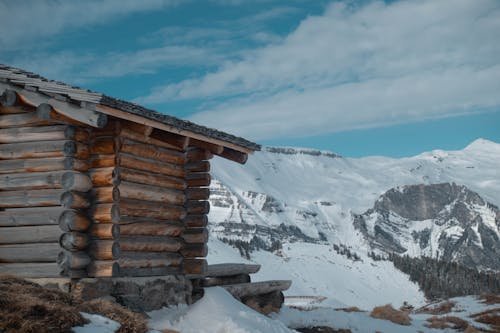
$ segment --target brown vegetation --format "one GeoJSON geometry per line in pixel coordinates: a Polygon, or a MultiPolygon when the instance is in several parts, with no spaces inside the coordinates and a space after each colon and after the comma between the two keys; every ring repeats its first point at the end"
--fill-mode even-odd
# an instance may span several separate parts
{"type": "Polygon", "coordinates": [[[479,296],[479,299],[484,301],[482,303],[490,305],[496,304],[500,304],[500,295],[492,294],[484,294],[479,296]]]}
{"type": "Polygon", "coordinates": [[[339,308],[334,309],[337,311],[350,312],[367,312],[363,310],[362,310],[355,306],[351,306],[353,307],[339,308]]]}
{"type": "Polygon", "coordinates": [[[497,308],[493,309],[487,310],[470,316],[476,321],[485,324],[491,325],[491,327],[497,331],[500,331],[500,308],[497,308]]]}
{"type": "Polygon", "coordinates": [[[394,309],[391,304],[387,304],[387,305],[376,307],[371,312],[370,316],[374,318],[388,320],[394,323],[401,325],[411,325],[411,319],[407,313],[394,309]]]}
{"type": "Polygon", "coordinates": [[[48,289],[31,282],[11,276],[0,275],[0,332],[23,333],[44,333],[71,332],[71,327],[85,325],[88,321],[81,316],[80,312],[84,312],[102,315],[119,322],[121,326],[117,333],[142,333],[147,331],[146,319],[141,315],[111,301],[100,299],[79,303],[72,299],[69,294],[55,289],[48,289]]]}
{"type": "Polygon", "coordinates": [[[463,331],[464,330],[469,326],[467,321],[457,317],[452,316],[448,316],[440,317],[434,316],[427,319],[430,323],[425,325],[426,327],[431,328],[444,329],[449,328],[463,331]]]}
{"type": "Polygon", "coordinates": [[[432,305],[421,308],[416,311],[418,313],[422,313],[435,315],[439,315],[446,314],[451,312],[456,303],[455,303],[451,301],[447,301],[445,302],[439,303],[437,306],[431,307],[433,304],[432,305]]]}

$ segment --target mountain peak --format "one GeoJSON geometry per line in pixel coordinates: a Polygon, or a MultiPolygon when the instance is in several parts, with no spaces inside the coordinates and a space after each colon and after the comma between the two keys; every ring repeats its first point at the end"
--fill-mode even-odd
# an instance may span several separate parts
{"type": "Polygon", "coordinates": [[[471,151],[471,150],[478,151],[492,151],[492,150],[500,152],[500,144],[486,139],[480,138],[478,138],[465,147],[464,150],[471,151]]]}

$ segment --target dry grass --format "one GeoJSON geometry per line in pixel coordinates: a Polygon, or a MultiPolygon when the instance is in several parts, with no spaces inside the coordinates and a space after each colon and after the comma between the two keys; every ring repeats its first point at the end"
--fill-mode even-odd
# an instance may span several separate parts
{"type": "Polygon", "coordinates": [[[82,303],[77,303],[71,299],[70,295],[55,289],[48,289],[31,282],[11,276],[0,275],[0,332],[19,333],[46,333],[71,332],[71,327],[85,325],[88,321],[81,316],[79,312],[84,312],[102,315],[119,322],[121,326],[117,333],[143,333],[148,330],[146,319],[142,315],[111,301],[100,299],[93,300],[82,303]]]}
{"type": "Polygon", "coordinates": [[[473,317],[476,322],[478,322],[489,325],[498,332],[500,332],[500,308],[496,308],[494,309],[488,310],[478,313],[471,315],[472,319],[473,317]]]}
{"type": "Polygon", "coordinates": [[[147,331],[147,322],[144,316],[118,304],[104,299],[95,299],[83,303],[79,305],[79,310],[88,313],[99,314],[116,321],[120,323],[122,327],[115,333],[142,333],[147,331]]]}
{"type": "Polygon", "coordinates": [[[446,314],[451,312],[456,303],[449,301],[441,303],[440,302],[437,306],[431,307],[427,307],[421,308],[416,311],[418,313],[422,313],[436,315],[441,315],[446,314]]]}
{"type": "Polygon", "coordinates": [[[490,294],[484,294],[479,296],[479,299],[484,301],[482,303],[489,305],[498,304],[500,304],[500,295],[490,294]]]}
{"type": "Polygon", "coordinates": [[[43,288],[38,285],[12,276],[0,275],[0,319],[0,332],[25,333],[66,332],[70,332],[71,327],[85,324],[87,322],[73,305],[70,297],[68,294],[55,290],[51,290],[43,288]]]}
{"type": "Polygon", "coordinates": [[[427,328],[445,329],[449,328],[464,331],[469,325],[467,321],[457,317],[452,316],[448,316],[440,317],[434,316],[427,319],[430,323],[425,325],[427,328]]]}
{"type": "Polygon", "coordinates": [[[371,317],[381,319],[388,320],[394,323],[401,325],[411,325],[411,319],[407,313],[395,309],[389,304],[386,305],[377,307],[373,309],[370,315],[371,317]]]}
{"type": "Polygon", "coordinates": [[[353,312],[367,312],[363,310],[362,310],[355,306],[351,307],[342,308],[338,308],[334,309],[337,311],[350,312],[348,313],[353,312]]]}

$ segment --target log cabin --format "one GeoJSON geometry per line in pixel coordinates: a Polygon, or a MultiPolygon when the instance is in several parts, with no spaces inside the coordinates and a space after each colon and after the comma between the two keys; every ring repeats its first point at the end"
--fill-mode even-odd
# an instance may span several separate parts
{"type": "Polygon", "coordinates": [[[241,138],[157,112],[135,104],[45,78],[23,70],[0,64],[0,273],[27,278],[53,278],[63,276],[72,279],[122,277],[143,277],[177,275],[193,277],[204,276],[207,269],[207,215],[209,211],[210,159],[215,155],[243,164],[251,153],[260,149],[259,145],[241,138]]]}

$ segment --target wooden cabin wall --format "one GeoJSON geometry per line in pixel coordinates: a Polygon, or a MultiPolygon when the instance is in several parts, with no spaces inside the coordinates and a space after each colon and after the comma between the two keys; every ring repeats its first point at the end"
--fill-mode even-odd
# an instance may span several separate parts
{"type": "MultiPolygon", "coordinates": [[[[24,105],[11,107],[0,106],[0,272],[25,277],[57,277],[61,271],[71,276],[84,276],[83,269],[88,262],[85,253],[75,248],[81,240],[76,232],[65,228],[61,221],[71,221],[76,215],[85,219],[84,210],[89,206],[88,193],[91,187],[90,179],[85,173],[89,166],[88,131],[82,128],[68,125],[49,123],[38,118],[35,109],[24,105]],[[69,251],[61,251],[61,245],[69,246],[74,255],[69,255],[69,251]],[[64,239],[64,244],[58,242],[64,239]]],[[[84,231],[84,224],[78,231],[84,231]]]]}

